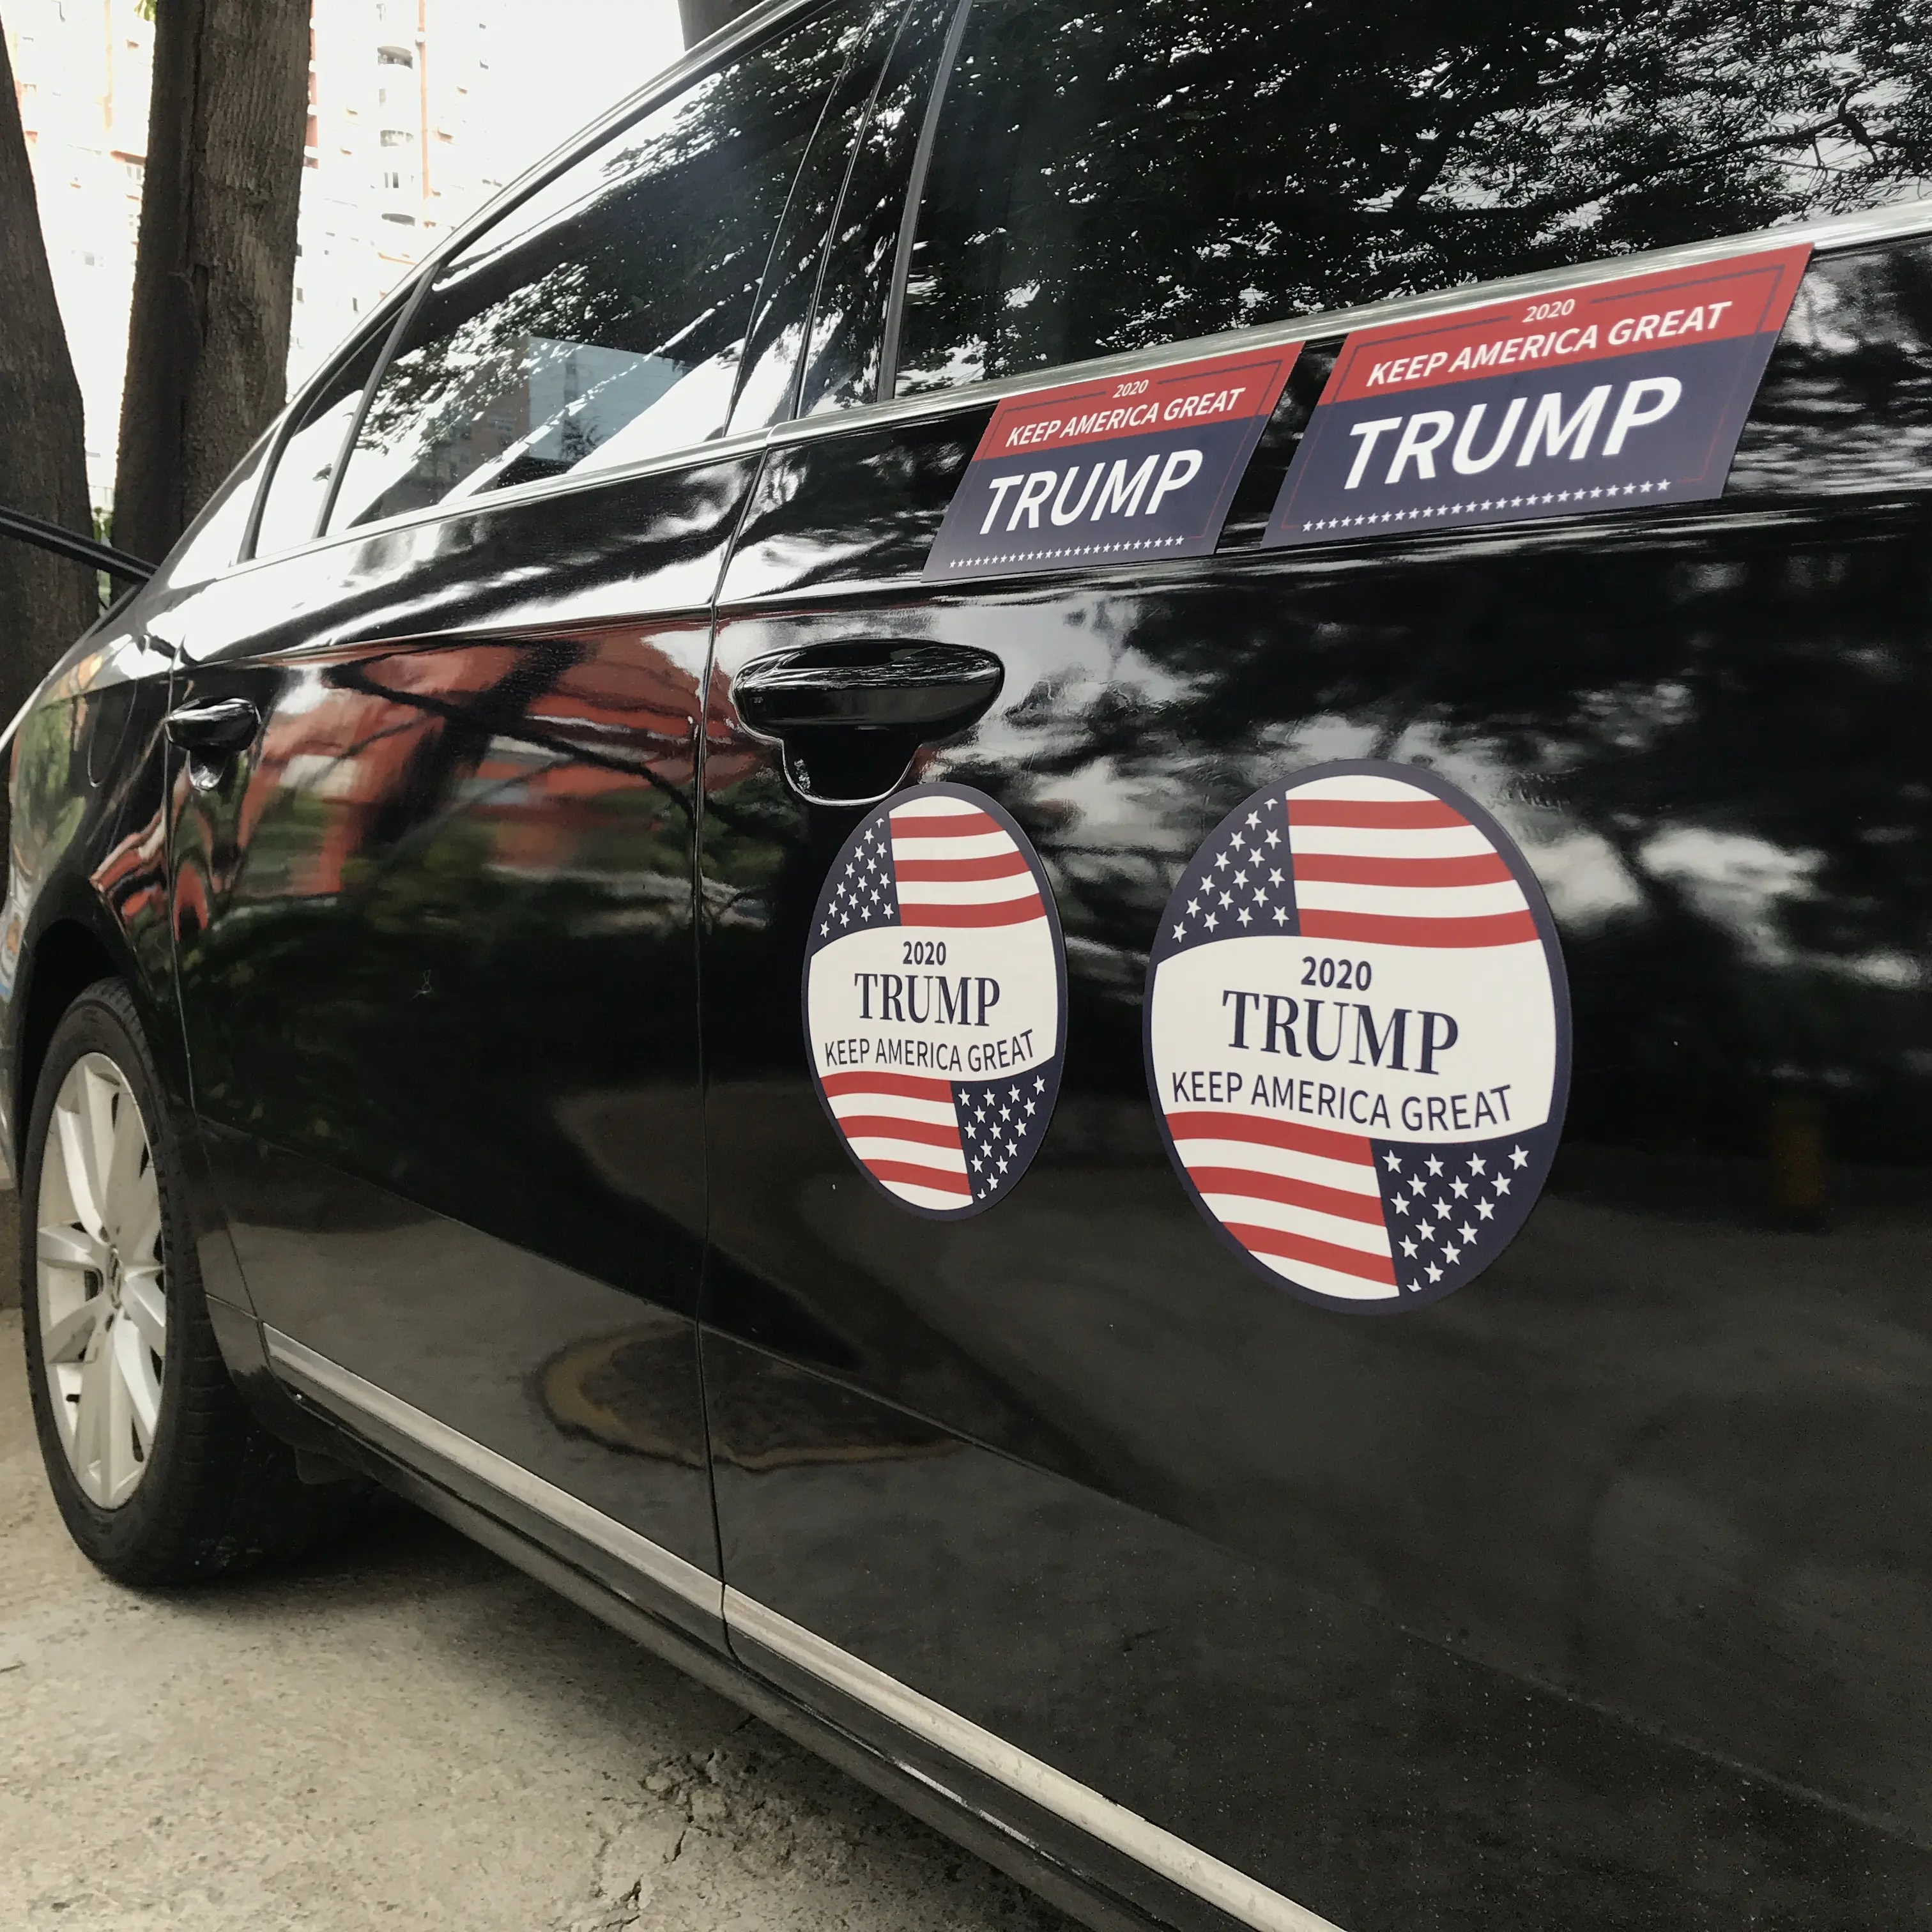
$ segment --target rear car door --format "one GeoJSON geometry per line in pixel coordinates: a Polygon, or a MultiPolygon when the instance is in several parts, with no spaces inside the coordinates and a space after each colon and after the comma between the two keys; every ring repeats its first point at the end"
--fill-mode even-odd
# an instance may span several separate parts
{"type": "Polygon", "coordinates": [[[458,250],[406,310],[396,340],[353,350],[297,416],[262,509],[256,558],[196,603],[174,697],[173,865],[176,956],[196,1101],[272,1363],[303,1394],[615,1578],[704,1634],[716,1635],[715,1546],[693,1331],[705,1210],[691,917],[695,762],[712,594],[755,469],[758,421],[737,406],[748,340],[783,335],[755,300],[802,160],[870,12],[806,8],[681,81],[458,250]]]}
{"type": "MultiPolygon", "coordinates": [[[[1713,149],[1698,104],[1731,64],[1745,16],[1666,8],[1543,42],[1502,21],[1189,5],[1097,14],[972,0],[902,230],[901,280],[877,360],[836,408],[779,433],[721,593],[701,853],[712,1248],[704,1357],[732,1640],[754,1664],[1171,1920],[1352,1927],[1904,1922],[1924,1911],[1932,1781],[1912,1720],[1932,1607],[1919,1485],[1928,1442],[1924,656],[1928,222],[1922,206],[1819,230],[1802,280],[1754,347],[1729,350],[1750,416],[1691,496],[1660,502],[1640,423],[1663,380],[1608,361],[1550,378],[1561,407],[1532,504],[1519,457],[1538,415],[1495,398],[1464,452],[1468,486],[1434,498],[1340,502],[1334,541],[1286,542],[1276,514],[1350,334],[1461,308],[1531,272],[1521,309],[1631,278],[1780,255],[1810,230],[1709,238],[1915,193],[1918,82],[1829,34],[1756,42],[1736,143],[1713,149]],[[1548,931],[1574,1044],[1567,1117],[1443,1116],[1462,1165],[1422,1168],[1432,1253],[1339,1156],[1412,1136],[1346,1114],[1395,1016],[1311,980],[1238,986],[1201,1021],[1225,1030],[1205,1070],[1294,1072],[1274,1176],[1300,1185],[1246,1222],[1312,1240],[1318,1193],[1328,1276],[1365,1291],[1352,1307],[1208,1210],[1229,1185],[1168,1156],[1226,1088],[1149,1100],[1148,970],[1172,955],[1170,894],[1238,864],[1248,813],[1322,769],[1298,825],[1300,930],[1445,890],[1482,898],[1468,916],[1548,931]],[[896,917],[926,896],[912,818],[952,818],[991,870],[966,892],[981,904],[1035,852],[1066,943],[1064,1064],[1044,1130],[1015,1131],[1019,1178],[991,1205],[972,1177],[982,1112],[940,1059],[896,1057],[856,1110],[811,979],[833,920],[878,927],[882,878],[896,917]],[[1142,522],[1081,506],[1111,489],[1114,444],[974,477],[995,405],[1082,370],[1137,408],[1174,370],[1296,346],[1286,388],[1203,549],[1184,518],[1142,522]],[[1816,166],[1779,117],[1840,63],[1888,101],[1848,175],[1816,166]],[[1440,841],[1440,856],[1386,859],[1389,827],[1440,841]],[[1506,422],[1508,496],[1482,466],[1506,422]]],[[[1324,420],[1448,487],[1469,410],[1438,396],[1324,420]]],[[[862,962],[854,1000],[907,1041],[939,1042],[938,961],[908,950],[896,987],[862,962]]],[[[1454,1065],[1450,1003],[1418,998],[1395,1055],[1422,1077],[1454,1065]]]]}

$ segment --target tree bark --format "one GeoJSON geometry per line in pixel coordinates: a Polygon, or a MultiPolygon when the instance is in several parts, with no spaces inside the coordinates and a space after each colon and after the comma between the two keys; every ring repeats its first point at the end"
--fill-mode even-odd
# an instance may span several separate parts
{"type": "MultiPolygon", "coordinates": [[[[10,63],[0,36],[0,502],[86,536],[92,533],[86,472],[82,405],[49,268],[10,63]]],[[[62,655],[98,612],[97,582],[92,571],[16,540],[0,539],[0,726],[12,717],[46,668],[62,655]]]]}
{"type": "Polygon", "coordinates": [[[284,400],[307,101],[310,0],[158,0],[148,140],[120,429],[113,532],[116,546],[157,560],[162,556],[284,400]]]}
{"type": "Polygon", "coordinates": [[[748,10],[756,0],[679,0],[680,17],[686,46],[690,48],[748,10]]]}

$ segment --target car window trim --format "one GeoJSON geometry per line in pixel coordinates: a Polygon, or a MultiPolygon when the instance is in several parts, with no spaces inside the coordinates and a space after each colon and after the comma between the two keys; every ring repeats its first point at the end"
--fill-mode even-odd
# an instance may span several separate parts
{"type": "Polygon", "coordinates": [[[845,202],[876,113],[880,94],[917,1],[903,0],[892,36],[884,48],[847,155],[847,163],[821,242],[817,274],[805,318],[802,350],[780,421],[796,420],[802,406],[804,384],[810,359],[810,352],[832,256],[833,238],[838,234],[845,202]]]}
{"type": "Polygon", "coordinates": [[[1316,340],[1381,323],[1448,315],[1492,303],[1732,256],[1753,248],[1809,244],[1818,256],[1932,234],[1932,197],[1852,215],[1719,238],[1414,296],[1398,297],[1349,309],[1319,311],[1280,323],[1250,326],[1085,362],[1046,367],[1024,374],[831,411],[681,448],[592,475],[539,479],[457,502],[435,504],[326,536],[269,558],[238,560],[224,575],[451,517],[613,485],[650,476],[830,437],[969,412],[1058,382],[1132,375],[1202,356],[1316,340]]]}
{"type": "Polygon", "coordinates": [[[391,329],[382,342],[340,441],[329,481],[308,539],[312,544],[328,533],[346,470],[374,400],[406,333],[444,265],[446,257],[439,254],[414,278],[391,329]]]}
{"type": "MultiPolygon", "coordinates": [[[[819,116],[804,148],[772,237],[752,303],[746,340],[748,351],[766,311],[766,292],[798,193],[843,86],[865,46],[864,22],[869,19],[877,0],[857,0],[861,28],[821,103],[819,116]]],[[[818,238],[818,268],[804,315],[803,343],[808,344],[823,283],[830,243],[852,169],[870,119],[880,80],[915,0],[889,0],[898,7],[898,16],[848,153],[837,198],[832,202],[831,214],[818,238]]],[[[781,419],[788,420],[795,415],[805,368],[802,346],[785,395],[780,402],[781,419]]],[[[726,422],[735,414],[752,364],[748,353],[738,370],[726,422]]]]}
{"type": "MultiPolygon", "coordinates": [[[[378,336],[380,328],[394,326],[394,315],[385,316],[393,308],[398,310],[407,306],[413,286],[413,278],[391,292],[372,314],[367,324],[332,354],[286,406],[270,433],[272,440],[253,484],[254,496],[236,556],[230,560],[229,568],[254,561],[267,499],[287,446],[309,407],[349,363],[378,336]]],[[[290,548],[303,548],[307,539],[290,548]]]]}
{"type": "Polygon", "coordinates": [[[1722,260],[1757,250],[1809,244],[1815,254],[1834,254],[1932,231],[1932,196],[1851,214],[1757,230],[1458,286],[1453,289],[1389,298],[1343,309],[1318,310],[1276,322],[1240,326],[1213,334],[1069,363],[1043,364],[1020,374],[863,404],[772,427],[772,440],[782,446],[808,439],[825,427],[847,428],[859,418],[872,425],[889,425],[984,405],[1062,382],[1134,374],[1238,348],[1262,350],[1305,343],[1383,324],[1426,319],[1647,273],[1722,260]]]}
{"type": "Polygon", "coordinates": [[[877,390],[879,401],[892,400],[896,389],[905,292],[926,181],[944,105],[975,0],[958,0],[937,63],[909,172],[888,293],[877,390]]]}

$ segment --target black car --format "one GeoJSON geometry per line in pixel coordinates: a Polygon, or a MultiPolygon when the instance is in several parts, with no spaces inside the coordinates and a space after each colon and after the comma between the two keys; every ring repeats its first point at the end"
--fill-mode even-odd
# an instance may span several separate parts
{"type": "Polygon", "coordinates": [[[1907,6],[1268,7],[1228,0],[768,0],[454,232],[284,412],[152,579],[74,649],[16,725],[4,942],[4,1107],[26,1204],[26,1347],[49,1478],[80,1546],[130,1582],[179,1582],[308,1544],[382,1484],[448,1520],[1100,1927],[1847,1927],[1932,1924],[1932,17],[1907,6]]]}

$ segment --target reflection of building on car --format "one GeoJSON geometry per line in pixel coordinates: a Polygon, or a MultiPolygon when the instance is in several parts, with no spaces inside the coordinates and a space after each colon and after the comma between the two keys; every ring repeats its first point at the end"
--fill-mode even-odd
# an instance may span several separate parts
{"type": "Polygon", "coordinates": [[[20,727],[0,1010],[0,1111],[33,1213],[22,1268],[37,1431],[63,1516],[93,1560],[132,1582],[179,1581],[311,1544],[380,1481],[458,1524],[1098,1924],[1311,1932],[1489,1918],[1509,1927],[1918,1923],[1932,1877],[1928,1701],[1932,1002],[1925,985],[1932,256],[1922,38],[1859,10],[1787,15],[1726,0],[1604,14],[1045,0],[766,0],[448,242],[302,392],[151,583],[80,644],[20,727]]]}
{"type": "Polygon", "coordinates": [[[653,658],[647,638],[627,627],[608,636],[557,640],[542,658],[544,676],[532,678],[532,647],[526,643],[478,644],[436,652],[433,659],[383,650],[334,660],[304,672],[314,688],[276,710],[264,734],[241,830],[244,845],[260,835],[264,814],[293,808],[298,800],[322,802],[326,826],[308,835],[302,872],[282,889],[326,894],[341,890],[343,865],[364,850],[401,800],[436,787],[445,817],[484,826],[494,866],[570,866],[569,842],[581,845],[609,821],[609,808],[618,799],[688,790],[695,755],[687,719],[693,700],[691,679],[653,658]]]}

